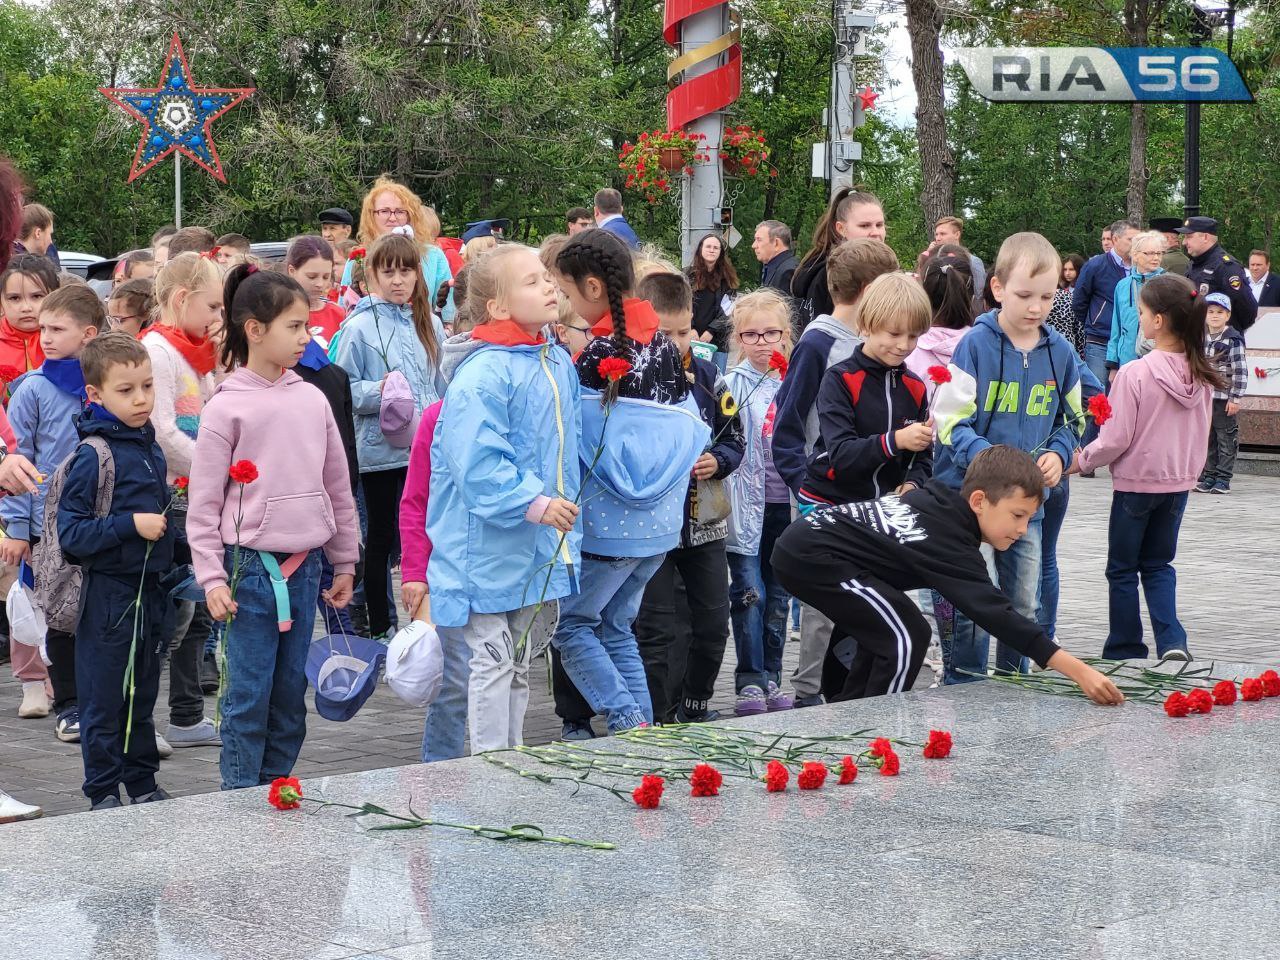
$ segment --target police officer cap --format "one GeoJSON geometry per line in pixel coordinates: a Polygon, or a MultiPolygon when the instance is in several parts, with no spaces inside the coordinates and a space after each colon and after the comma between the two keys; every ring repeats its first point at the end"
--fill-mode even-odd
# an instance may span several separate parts
{"type": "Polygon", "coordinates": [[[1158,217],[1150,219],[1150,229],[1155,231],[1164,232],[1176,232],[1183,224],[1183,220],[1179,217],[1158,217]]]}
{"type": "Polygon", "coordinates": [[[353,219],[351,214],[347,210],[335,207],[326,209],[320,212],[318,218],[319,224],[338,224],[348,226],[353,226],[353,219]]]}
{"type": "Polygon", "coordinates": [[[1194,216],[1185,220],[1182,225],[1175,230],[1176,233],[1185,234],[1200,232],[1217,235],[1219,231],[1218,221],[1214,218],[1202,216],[1194,216]]]}

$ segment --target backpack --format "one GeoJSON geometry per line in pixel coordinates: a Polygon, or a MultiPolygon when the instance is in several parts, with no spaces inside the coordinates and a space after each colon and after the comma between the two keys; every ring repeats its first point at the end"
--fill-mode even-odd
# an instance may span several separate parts
{"type": "Polygon", "coordinates": [[[109,444],[103,437],[91,436],[83,439],[74,452],[56,470],[47,487],[41,539],[32,549],[36,599],[50,629],[68,633],[75,632],[80,616],[82,576],[81,568],[68,560],[60,547],[57,522],[58,506],[67,473],[81,446],[88,445],[96,451],[98,459],[98,482],[94,510],[95,517],[104,518],[109,515],[116,481],[116,468],[109,444]]]}

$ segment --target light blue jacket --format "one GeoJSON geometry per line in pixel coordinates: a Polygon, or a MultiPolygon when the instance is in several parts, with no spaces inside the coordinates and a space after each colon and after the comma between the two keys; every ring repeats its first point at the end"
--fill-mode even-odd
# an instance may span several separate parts
{"type": "MultiPolygon", "coordinates": [[[[80,397],[58,388],[37,369],[15,380],[8,408],[8,415],[18,442],[17,452],[31,460],[47,481],[57,469],[75,450],[79,440],[76,423],[84,408],[80,397]]],[[[9,538],[30,541],[33,534],[40,537],[43,525],[45,491],[42,487],[36,494],[9,495],[0,500],[0,519],[9,538]]]]}
{"type": "Polygon", "coordinates": [[[1138,344],[1141,337],[1139,298],[1143,285],[1153,277],[1166,272],[1160,267],[1151,273],[1142,274],[1132,266],[1127,275],[1115,285],[1113,320],[1107,348],[1106,362],[1109,369],[1116,369],[1138,358],[1138,344]]]}
{"type": "Polygon", "coordinates": [[[727,373],[725,380],[730,393],[739,403],[738,415],[745,439],[745,453],[739,468],[726,478],[731,505],[726,548],[729,552],[747,555],[758,555],[763,527],[767,463],[765,446],[771,444],[772,437],[764,435],[766,420],[782,383],[777,377],[761,374],[748,362],[743,362],[727,373]]]}
{"type": "MultiPolygon", "coordinates": [[[[438,363],[432,363],[415,330],[410,305],[397,306],[375,297],[366,297],[359,302],[344,322],[331,359],[348,373],[351,387],[359,466],[362,474],[408,466],[410,448],[393,447],[385,438],[380,428],[381,382],[390,370],[400,371],[410,383],[419,413],[444,395],[445,383],[438,363]]],[[[442,347],[445,337],[439,319],[433,316],[436,341],[442,347]]]]}
{"type": "Polygon", "coordinates": [[[621,398],[605,409],[597,392],[582,389],[582,437],[579,448],[584,473],[582,507],[582,550],[599,556],[622,558],[643,558],[665,553],[679,545],[691,469],[711,439],[711,431],[701,417],[692,392],[677,406],[639,399],[621,398]]]}
{"type": "Polygon", "coordinates": [[[449,385],[431,447],[431,475],[426,528],[432,547],[427,573],[433,618],[440,627],[464,626],[472,613],[503,613],[576,592],[580,534],[576,526],[561,545],[560,531],[527,519],[528,508],[540,497],[576,499],[579,488],[579,383],[569,355],[554,344],[535,346],[479,346],[460,363],[449,385]]]}

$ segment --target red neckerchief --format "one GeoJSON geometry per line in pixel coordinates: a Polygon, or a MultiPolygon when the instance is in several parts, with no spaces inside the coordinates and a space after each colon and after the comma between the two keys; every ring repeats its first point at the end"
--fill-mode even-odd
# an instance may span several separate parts
{"type": "Polygon", "coordinates": [[[211,338],[206,337],[196,340],[178,328],[160,323],[149,328],[147,332],[154,332],[168,341],[190,365],[199,376],[206,376],[214,370],[216,363],[215,345],[211,338]]]}
{"type": "Polygon", "coordinates": [[[473,327],[472,340],[478,340],[501,346],[513,346],[540,345],[545,341],[541,335],[533,336],[528,333],[512,320],[493,320],[473,327]]]}
{"type": "MultiPolygon", "coordinates": [[[[659,326],[659,317],[649,301],[636,298],[624,300],[623,307],[625,322],[625,330],[627,337],[643,345],[650,344],[659,326]]],[[[595,337],[610,337],[614,331],[611,314],[607,313],[590,329],[595,337]]]]}

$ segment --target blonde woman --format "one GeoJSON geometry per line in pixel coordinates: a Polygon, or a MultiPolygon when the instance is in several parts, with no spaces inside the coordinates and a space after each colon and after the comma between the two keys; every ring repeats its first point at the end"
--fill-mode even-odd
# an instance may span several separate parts
{"type": "Polygon", "coordinates": [[[1131,243],[1130,252],[1131,265],[1127,275],[1117,283],[1114,296],[1114,312],[1106,359],[1109,381],[1114,379],[1119,368],[1134,360],[1147,350],[1140,351],[1141,329],[1138,303],[1143,286],[1153,277],[1165,272],[1160,266],[1167,244],[1164,235],[1156,230],[1136,234],[1131,243]]]}
{"type": "MultiPolygon", "coordinates": [[[[426,205],[407,187],[383,175],[376,180],[364,198],[361,210],[358,238],[363,245],[369,246],[381,236],[395,232],[404,233],[412,238],[422,253],[422,272],[425,280],[429,303],[434,303],[439,287],[453,277],[444,253],[436,243],[441,231],[440,221],[434,209],[426,205]]],[[[350,287],[353,265],[349,260],[343,272],[342,284],[350,287]]]]}

